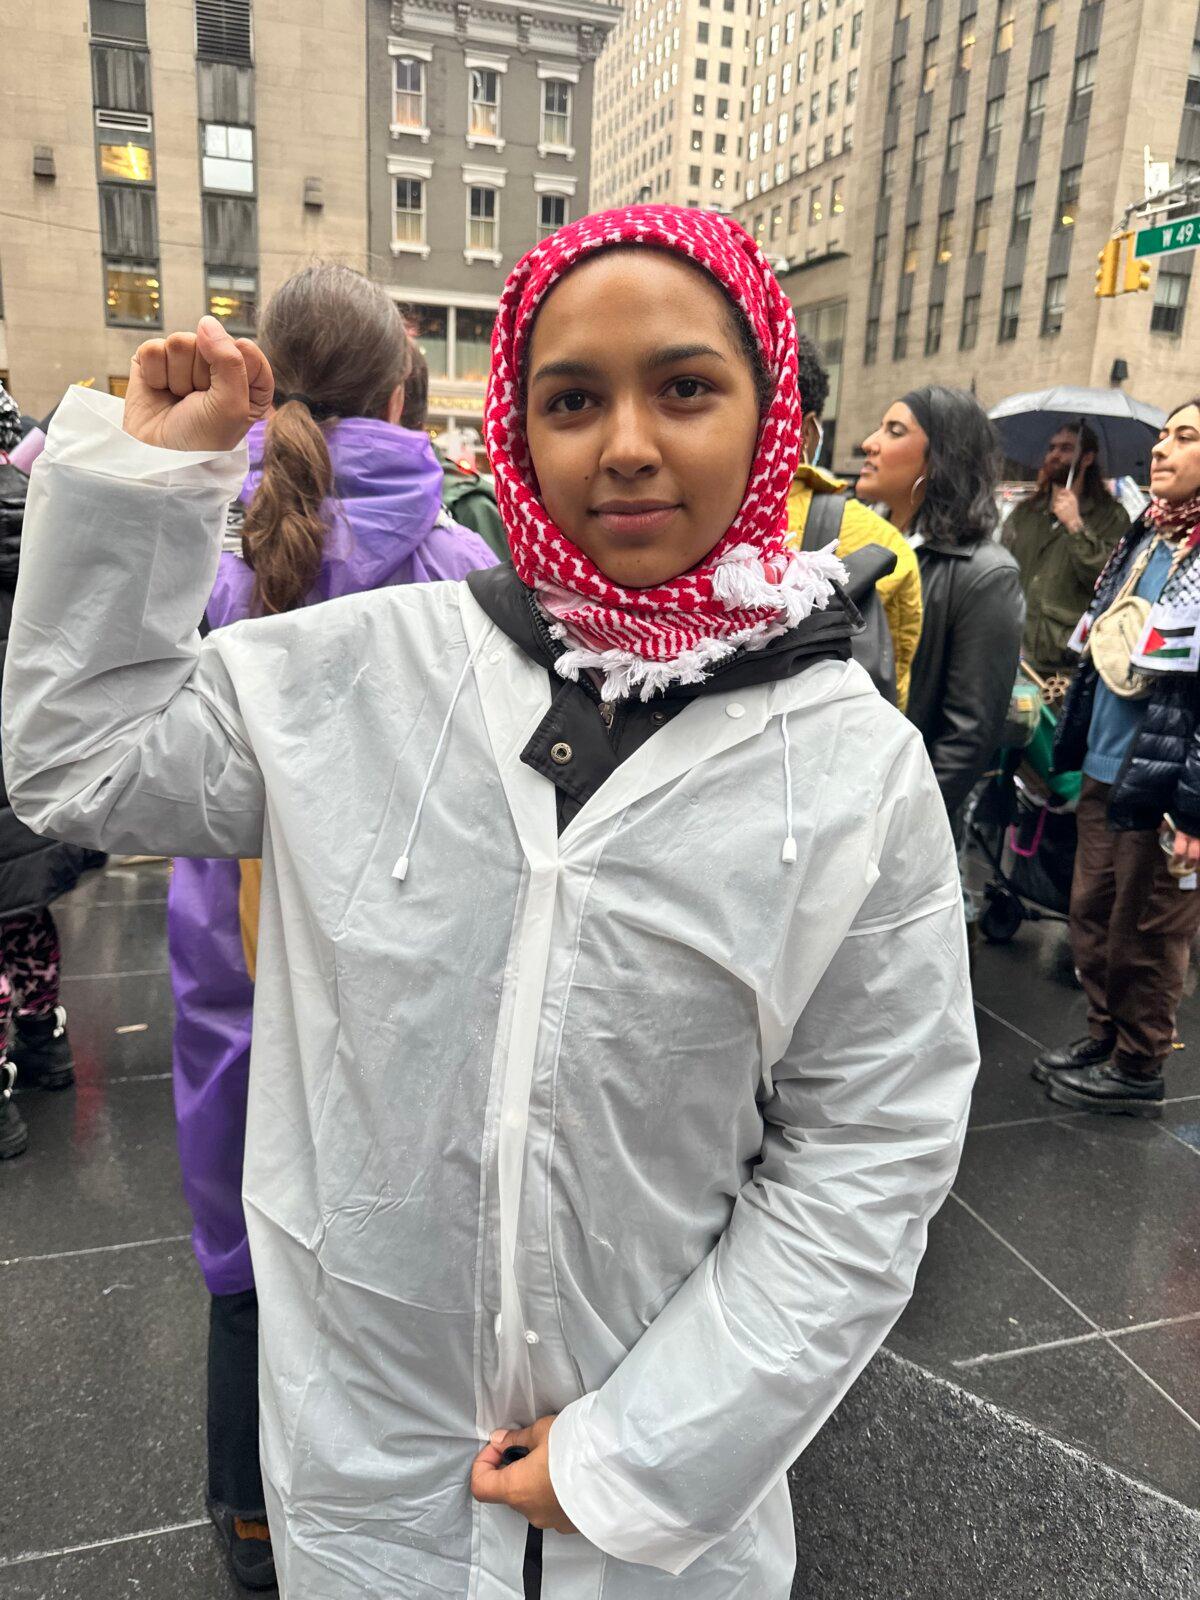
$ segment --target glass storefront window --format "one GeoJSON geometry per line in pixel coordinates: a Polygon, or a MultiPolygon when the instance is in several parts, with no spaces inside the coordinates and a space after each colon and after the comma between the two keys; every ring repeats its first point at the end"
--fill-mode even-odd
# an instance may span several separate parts
{"type": "Polygon", "coordinates": [[[417,344],[427,363],[430,377],[447,377],[448,335],[448,313],[445,307],[414,305],[407,308],[405,319],[409,332],[417,344]]]}
{"type": "Polygon", "coordinates": [[[255,274],[222,273],[210,271],[207,276],[208,312],[219,319],[232,330],[249,332],[255,330],[257,314],[257,278],[255,274]]]}
{"type": "Polygon", "coordinates": [[[456,313],[457,378],[461,380],[486,381],[490,371],[491,355],[491,339],[496,312],[459,308],[456,313]]]}
{"type": "Polygon", "coordinates": [[[157,268],[148,266],[131,266],[108,264],[106,268],[106,320],[110,323],[158,326],[161,322],[161,287],[157,268]]]}
{"type": "Polygon", "coordinates": [[[101,143],[99,147],[101,178],[140,183],[152,183],[154,175],[152,151],[147,147],[132,143],[119,144],[101,143]]]}

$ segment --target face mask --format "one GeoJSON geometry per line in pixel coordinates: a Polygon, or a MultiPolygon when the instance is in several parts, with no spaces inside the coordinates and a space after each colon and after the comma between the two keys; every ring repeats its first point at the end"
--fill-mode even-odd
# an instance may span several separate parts
{"type": "Polygon", "coordinates": [[[815,467],[819,464],[823,447],[824,433],[820,420],[813,418],[817,434],[817,442],[811,456],[807,461],[808,465],[815,467]]]}

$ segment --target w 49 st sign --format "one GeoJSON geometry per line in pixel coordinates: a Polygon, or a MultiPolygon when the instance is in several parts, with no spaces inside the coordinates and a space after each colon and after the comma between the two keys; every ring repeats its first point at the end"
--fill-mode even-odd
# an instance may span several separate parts
{"type": "Polygon", "coordinates": [[[1200,214],[1137,232],[1135,249],[1137,256],[1152,256],[1194,249],[1200,246],[1200,214]]]}

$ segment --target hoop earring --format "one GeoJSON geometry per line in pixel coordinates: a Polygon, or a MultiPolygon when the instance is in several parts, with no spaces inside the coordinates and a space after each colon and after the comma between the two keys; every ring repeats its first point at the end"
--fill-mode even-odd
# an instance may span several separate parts
{"type": "Polygon", "coordinates": [[[917,491],[927,480],[926,475],[922,474],[918,478],[914,483],[910,491],[910,499],[915,495],[917,491]]]}

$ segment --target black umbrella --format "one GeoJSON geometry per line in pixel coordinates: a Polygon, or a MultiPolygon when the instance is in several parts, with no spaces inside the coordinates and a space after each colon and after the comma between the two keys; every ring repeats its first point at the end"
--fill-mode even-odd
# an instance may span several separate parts
{"type": "Polygon", "coordinates": [[[1101,470],[1111,477],[1129,476],[1142,483],[1148,482],[1151,450],[1166,419],[1164,410],[1134,399],[1118,389],[1096,389],[1063,385],[1042,391],[1013,395],[999,402],[988,414],[996,425],[1005,456],[1034,469],[1040,466],[1051,437],[1064,427],[1076,428],[1082,422],[1092,429],[1099,441],[1101,470]]]}

